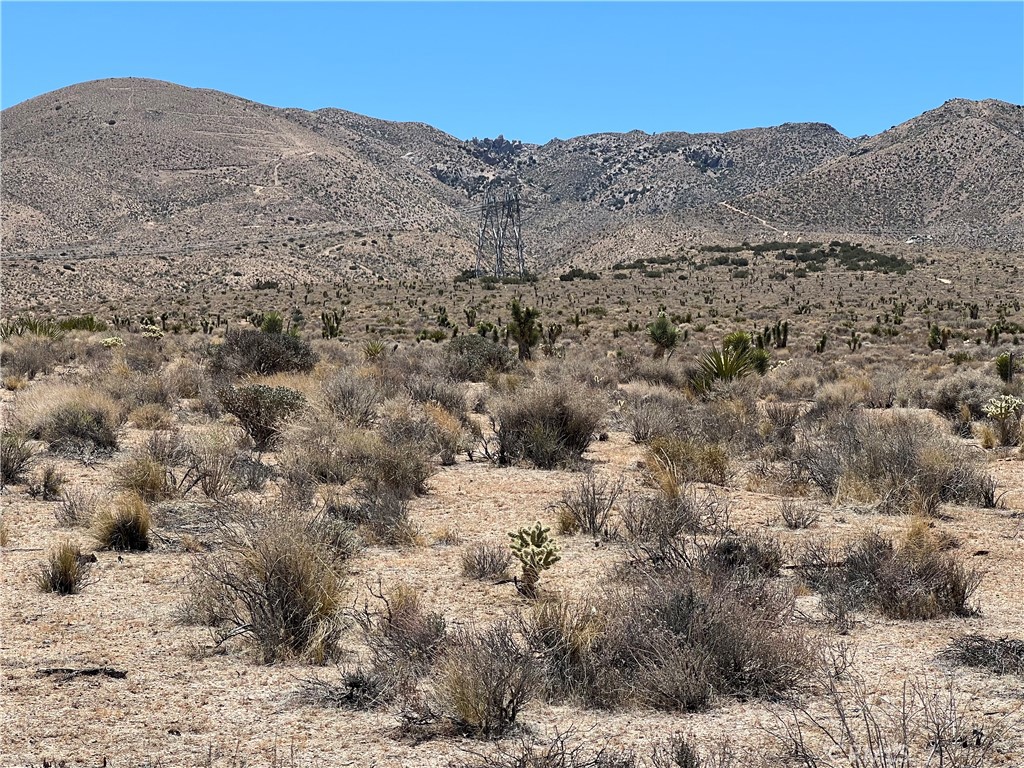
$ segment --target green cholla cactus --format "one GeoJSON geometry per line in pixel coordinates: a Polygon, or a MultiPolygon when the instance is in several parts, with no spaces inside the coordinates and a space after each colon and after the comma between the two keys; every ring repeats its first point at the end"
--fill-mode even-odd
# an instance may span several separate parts
{"type": "Polygon", "coordinates": [[[511,540],[510,547],[514,555],[522,563],[522,581],[519,589],[527,598],[537,597],[537,583],[543,570],[547,570],[561,559],[555,541],[548,536],[550,528],[545,527],[538,521],[532,528],[524,527],[508,534],[511,540]]]}
{"type": "Polygon", "coordinates": [[[1000,441],[1002,445],[1011,445],[1019,434],[1020,419],[1024,413],[1024,400],[1011,395],[1002,395],[988,401],[982,408],[983,413],[998,425],[1000,432],[1000,441]]]}

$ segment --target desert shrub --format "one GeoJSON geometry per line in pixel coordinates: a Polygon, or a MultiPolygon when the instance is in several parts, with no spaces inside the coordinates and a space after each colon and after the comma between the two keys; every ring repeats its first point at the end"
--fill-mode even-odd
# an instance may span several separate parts
{"type": "Polygon", "coordinates": [[[95,555],[83,556],[79,546],[69,541],[63,541],[50,550],[47,564],[42,567],[37,583],[42,591],[56,593],[60,595],[77,594],[86,583],[91,563],[96,561],[95,555]]]}
{"type": "Polygon", "coordinates": [[[417,591],[405,585],[399,585],[386,594],[382,591],[373,593],[382,608],[376,612],[365,608],[356,619],[364,631],[374,669],[401,670],[415,676],[424,674],[443,650],[448,630],[444,617],[439,613],[426,610],[417,591]]]}
{"type": "Polygon", "coordinates": [[[244,490],[259,491],[270,476],[272,471],[239,446],[235,436],[225,431],[215,431],[202,434],[192,439],[188,444],[186,462],[195,475],[198,485],[207,497],[218,500],[224,499],[244,490]]]}
{"type": "Polygon", "coordinates": [[[814,504],[803,503],[791,498],[780,500],[779,507],[779,513],[786,527],[792,530],[805,529],[816,523],[821,518],[821,511],[814,504]]]}
{"type": "Polygon", "coordinates": [[[5,429],[0,435],[0,489],[10,483],[15,483],[22,479],[31,463],[34,455],[34,450],[25,434],[5,429]]]}
{"type": "Polygon", "coordinates": [[[917,511],[934,513],[940,502],[975,503],[984,506],[993,506],[995,490],[990,477],[983,469],[976,455],[925,419],[911,415],[886,413],[878,415],[857,411],[822,422],[817,434],[812,436],[796,451],[794,461],[801,472],[829,498],[853,497],[861,500],[880,499],[883,511],[917,511]]]}
{"type": "Polygon", "coordinates": [[[629,397],[623,410],[627,429],[636,442],[646,444],[659,437],[665,437],[675,434],[689,421],[684,414],[690,407],[686,399],[667,390],[654,389],[638,397],[629,397]]]}
{"type": "Polygon", "coordinates": [[[959,665],[985,669],[997,675],[1010,674],[1024,676],[1024,641],[1005,637],[994,639],[976,634],[972,634],[955,638],[941,655],[949,662],[959,665]]]}
{"type": "Polygon", "coordinates": [[[59,526],[68,528],[73,527],[87,527],[91,522],[98,504],[97,497],[80,488],[74,488],[63,492],[60,502],[54,512],[56,521],[59,526]]]}
{"type": "Polygon", "coordinates": [[[784,560],[781,546],[777,539],[761,534],[729,534],[721,537],[710,545],[706,551],[704,569],[711,571],[723,571],[744,581],[778,576],[784,560]]]}
{"type": "Polygon", "coordinates": [[[578,461],[591,443],[595,432],[606,412],[605,402],[595,393],[570,390],[565,384],[538,385],[521,393],[504,397],[495,406],[494,417],[498,463],[506,465],[520,459],[528,460],[544,470],[578,461]]]}
{"type": "Polygon", "coordinates": [[[421,445],[404,442],[388,442],[374,435],[361,450],[366,450],[358,464],[357,477],[362,480],[371,493],[389,493],[403,499],[408,499],[426,492],[426,482],[434,470],[427,449],[421,445]]]}
{"type": "Polygon", "coordinates": [[[148,403],[133,410],[129,415],[129,419],[137,428],[145,430],[168,430],[174,425],[174,418],[165,406],[155,403],[148,403]]]}
{"type": "Polygon", "coordinates": [[[413,375],[406,383],[407,392],[416,403],[432,404],[440,407],[460,420],[464,420],[467,415],[466,399],[463,386],[454,380],[437,376],[413,375]]]}
{"type": "Polygon", "coordinates": [[[166,381],[175,398],[199,398],[203,390],[209,387],[210,383],[208,369],[204,362],[188,359],[180,359],[171,363],[166,370],[166,381]]]}
{"type": "Polygon", "coordinates": [[[382,489],[361,491],[353,501],[329,500],[326,513],[331,517],[355,526],[371,541],[385,545],[404,545],[415,544],[418,540],[419,532],[412,522],[409,514],[408,503],[403,497],[390,490],[382,489]]]}
{"type": "Polygon", "coordinates": [[[506,578],[512,561],[512,554],[507,546],[496,544],[481,542],[468,546],[461,555],[462,572],[464,576],[475,579],[487,579],[498,580],[506,578]]]}
{"type": "Polygon", "coordinates": [[[167,465],[145,452],[136,452],[131,455],[115,469],[113,487],[118,490],[134,493],[148,503],[173,497],[175,489],[169,478],[167,465]]]}
{"type": "MultiPolygon", "coordinates": [[[[457,764],[462,768],[641,768],[645,763],[639,761],[633,752],[624,748],[603,747],[598,748],[588,740],[577,739],[572,728],[565,731],[556,731],[550,741],[544,743],[534,735],[524,733],[502,740],[487,757],[481,756],[474,762],[457,764]]],[[[655,768],[671,768],[671,763],[655,764],[655,768]]]]}
{"type": "Polygon", "coordinates": [[[728,518],[728,506],[717,494],[710,490],[699,488],[691,484],[678,487],[672,495],[660,493],[652,497],[631,497],[620,513],[627,539],[633,542],[669,542],[686,533],[705,533],[723,528],[728,518]]]}
{"type": "Polygon", "coordinates": [[[109,503],[100,505],[95,514],[92,523],[92,534],[101,545],[109,549],[125,551],[144,551],[150,548],[150,531],[152,523],[151,513],[147,505],[137,494],[121,494],[109,503]]]}
{"type": "Polygon", "coordinates": [[[221,641],[240,635],[250,643],[264,664],[293,657],[321,664],[338,657],[346,590],[343,569],[345,553],[336,551],[300,513],[292,508],[248,507],[240,506],[223,522],[221,550],[196,556],[189,594],[183,612],[186,618],[211,626],[221,641]]]}
{"type": "Polygon", "coordinates": [[[454,726],[468,735],[479,738],[496,738],[507,732],[515,723],[521,709],[536,693],[540,684],[539,671],[532,655],[507,620],[477,633],[461,630],[452,633],[450,644],[438,664],[434,682],[434,696],[437,708],[454,726]]]}
{"type": "Polygon", "coordinates": [[[225,373],[235,375],[250,373],[265,375],[289,371],[307,371],[312,369],[318,361],[318,357],[308,342],[290,334],[266,333],[256,330],[228,330],[223,342],[211,349],[212,358],[211,367],[214,373],[225,373]]]}
{"type": "Polygon", "coordinates": [[[378,407],[383,403],[386,395],[385,390],[370,376],[360,376],[344,369],[322,384],[323,399],[329,410],[341,420],[359,427],[369,427],[375,420],[378,407]]]}
{"type": "Polygon", "coordinates": [[[517,623],[527,645],[540,661],[542,672],[541,679],[543,694],[550,700],[587,700],[598,685],[602,670],[598,665],[601,660],[594,646],[599,642],[605,625],[605,617],[588,604],[559,596],[554,596],[537,602],[528,613],[518,615],[517,623]]]}
{"type": "Polygon", "coordinates": [[[32,334],[26,334],[6,339],[0,347],[0,363],[5,377],[16,376],[31,380],[38,375],[51,373],[58,364],[67,358],[68,352],[64,342],[59,339],[52,339],[32,334]]]}
{"type": "Polygon", "coordinates": [[[697,482],[725,485],[731,477],[729,450],[723,445],[714,443],[698,442],[689,439],[674,437],[661,437],[652,441],[650,445],[648,468],[656,484],[670,497],[677,495],[677,489],[688,483],[697,482]]]}
{"type": "Polygon", "coordinates": [[[28,436],[49,443],[51,450],[59,450],[83,448],[115,449],[118,444],[117,430],[122,422],[121,410],[109,397],[93,389],[68,385],[56,385],[27,392],[24,400],[18,402],[18,419],[25,426],[28,436]]]}
{"type": "Polygon", "coordinates": [[[306,472],[312,480],[323,483],[344,484],[357,475],[360,466],[372,450],[374,443],[367,433],[342,424],[329,414],[314,408],[302,418],[293,423],[283,432],[279,453],[279,461],[284,473],[306,472]]]}
{"type": "Polygon", "coordinates": [[[518,366],[517,356],[507,348],[477,334],[463,334],[451,340],[445,347],[445,357],[447,369],[452,377],[458,381],[484,381],[489,372],[509,373],[518,366]]]}
{"type": "Polygon", "coordinates": [[[763,408],[766,437],[773,442],[785,446],[791,445],[795,440],[795,432],[801,413],[800,405],[795,403],[771,402],[765,404],[763,408]]]}
{"type": "Polygon", "coordinates": [[[824,605],[840,601],[843,613],[868,605],[889,618],[923,620],[949,616],[968,616],[976,612],[969,602],[980,583],[980,574],[943,550],[939,540],[915,524],[901,542],[896,542],[874,531],[838,550],[820,543],[806,546],[798,558],[802,578],[821,592],[824,605]]]}
{"type": "Polygon", "coordinates": [[[59,499],[64,484],[67,480],[66,476],[62,474],[54,464],[46,464],[29,484],[27,493],[34,498],[40,498],[45,501],[53,501],[59,499]]]}
{"type": "Polygon", "coordinates": [[[776,583],[762,580],[743,584],[729,578],[712,578],[695,570],[667,578],[645,579],[607,595],[594,610],[583,604],[540,604],[524,620],[524,635],[539,660],[551,699],[569,699],[593,706],[617,708],[639,705],[674,711],[693,711],[707,707],[713,694],[772,696],[795,684],[806,667],[806,647],[802,636],[791,627],[793,595],[776,583]]]}
{"type": "Polygon", "coordinates": [[[564,490],[560,502],[560,513],[567,523],[562,525],[562,533],[572,533],[578,531],[595,536],[610,536],[612,532],[609,526],[611,512],[624,486],[624,478],[614,482],[608,479],[600,479],[591,471],[584,474],[574,487],[564,490]]]}
{"type": "Polygon", "coordinates": [[[395,698],[399,685],[399,681],[392,670],[375,667],[359,667],[342,673],[340,685],[317,679],[305,680],[299,698],[304,702],[315,706],[357,710],[371,710],[387,704],[395,698]]]}
{"type": "Polygon", "coordinates": [[[767,731],[779,744],[777,759],[812,768],[829,768],[836,766],[863,768],[890,768],[894,766],[955,766],[959,768],[987,768],[998,763],[996,744],[1001,726],[987,719],[980,721],[950,682],[942,687],[920,678],[908,681],[892,696],[879,696],[875,684],[869,685],[859,676],[847,676],[840,682],[834,674],[827,674],[823,688],[813,706],[796,698],[790,699],[782,712],[774,711],[775,725],[767,731]]]}
{"type": "Polygon", "coordinates": [[[257,384],[225,388],[217,394],[225,410],[238,418],[243,428],[252,440],[258,451],[266,450],[278,436],[284,421],[293,415],[305,405],[305,398],[301,393],[285,387],[257,384]]]}
{"type": "Polygon", "coordinates": [[[169,378],[157,373],[146,373],[133,371],[122,363],[116,363],[108,375],[101,378],[99,383],[103,391],[120,404],[125,412],[148,405],[156,405],[166,408],[176,403],[176,394],[169,378]]]}
{"type": "Polygon", "coordinates": [[[928,406],[946,417],[953,417],[957,415],[962,405],[966,405],[974,418],[981,418],[983,414],[983,406],[991,399],[999,395],[999,383],[997,379],[980,370],[962,369],[941,378],[928,398],[928,406]]]}

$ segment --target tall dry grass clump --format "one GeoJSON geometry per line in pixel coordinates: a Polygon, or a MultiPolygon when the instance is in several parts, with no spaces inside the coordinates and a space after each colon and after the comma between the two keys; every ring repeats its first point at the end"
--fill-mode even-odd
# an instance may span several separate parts
{"type": "Polygon", "coordinates": [[[150,548],[150,532],[152,525],[152,517],[148,506],[139,495],[132,493],[124,493],[114,498],[111,502],[100,505],[94,515],[92,522],[92,534],[101,545],[109,549],[124,551],[144,551],[150,548]]]}
{"type": "Polygon", "coordinates": [[[31,388],[16,399],[16,420],[30,437],[48,442],[54,449],[85,448],[115,449],[118,444],[118,429],[124,420],[124,415],[118,405],[107,395],[89,386],[61,383],[31,388]]]}
{"type": "Polygon", "coordinates": [[[319,664],[338,658],[347,594],[343,564],[352,551],[333,546],[320,525],[293,508],[264,505],[235,505],[222,521],[223,549],[197,556],[184,613],[191,620],[210,626],[221,642],[238,635],[248,641],[263,663],[296,658],[319,664]]]}

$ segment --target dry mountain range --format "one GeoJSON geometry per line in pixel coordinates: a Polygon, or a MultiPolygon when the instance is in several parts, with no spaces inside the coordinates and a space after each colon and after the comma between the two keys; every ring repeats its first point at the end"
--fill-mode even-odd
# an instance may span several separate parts
{"type": "Polygon", "coordinates": [[[851,139],[822,123],[801,123],[715,134],[661,133],[597,134],[533,145],[503,139],[462,141],[424,124],[386,122],[337,109],[303,110],[274,108],[223,93],[143,79],[112,79],[74,85],[18,104],[2,112],[2,246],[5,254],[54,253],[68,255],[173,253],[187,248],[241,254],[302,246],[304,254],[359,260],[350,244],[372,238],[382,272],[389,264],[415,270],[453,272],[471,263],[479,203],[488,185],[501,180],[517,184],[527,205],[524,231],[532,264],[539,271],[562,263],[599,267],[632,255],[653,255],[689,242],[824,235],[899,241],[918,234],[947,249],[1024,250],[1024,107],[997,101],[954,100],[876,136],[851,139]]]}

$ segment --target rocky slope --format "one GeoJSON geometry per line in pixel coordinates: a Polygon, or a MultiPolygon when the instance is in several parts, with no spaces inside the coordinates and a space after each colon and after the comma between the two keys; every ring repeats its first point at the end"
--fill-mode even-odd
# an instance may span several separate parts
{"type": "Polygon", "coordinates": [[[625,252],[673,249],[685,242],[808,233],[863,234],[902,240],[911,234],[930,235],[938,245],[1006,250],[1024,248],[1024,108],[996,101],[954,101],[874,137],[853,140],[822,124],[790,124],[718,134],[596,134],[535,146],[502,138],[462,141],[423,124],[386,122],[336,109],[309,111],[273,108],[218,92],[137,78],[86,82],[23,102],[2,113],[2,245],[5,253],[173,253],[187,248],[268,255],[299,240],[308,253],[328,253],[343,240],[375,232],[402,246],[382,255],[379,272],[392,263],[406,270],[455,272],[471,260],[480,202],[489,184],[514,183],[527,203],[524,232],[535,269],[565,264],[603,265],[625,252]]]}

